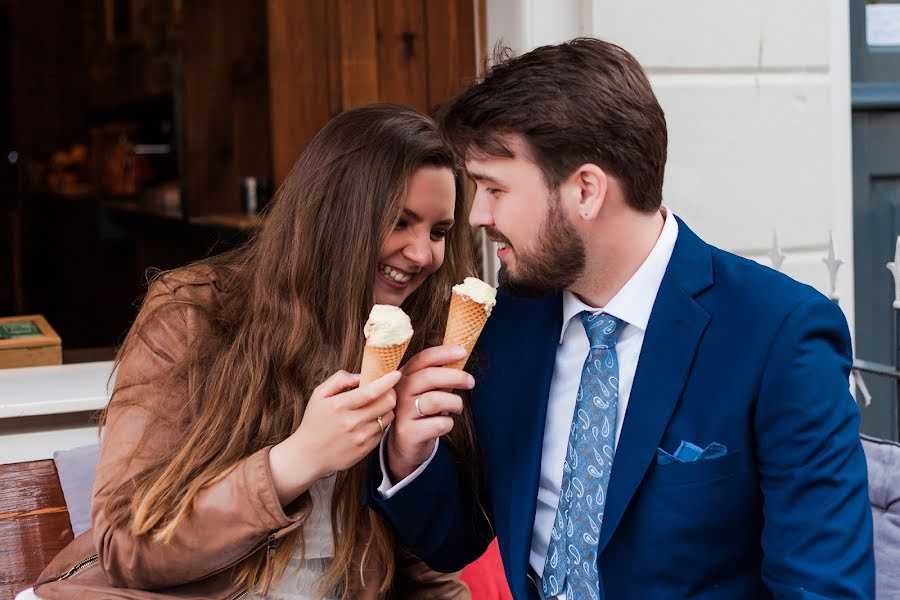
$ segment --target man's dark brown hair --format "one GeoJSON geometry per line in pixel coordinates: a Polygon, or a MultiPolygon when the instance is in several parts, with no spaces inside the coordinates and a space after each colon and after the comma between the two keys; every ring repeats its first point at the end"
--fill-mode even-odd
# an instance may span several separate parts
{"type": "Polygon", "coordinates": [[[482,80],[465,90],[446,105],[439,116],[443,134],[461,154],[514,157],[509,145],[511,135],[523,136],[531,159],[541,169],[549,187],[554,189],[579,166],[586,163],[596,164],[621,181],[629,205],[637,210],[651,212],[660,207],[667,150],[667,134],[665,117],[642,68],[633,56],[619,46],[591,38],[578,38],[562,44],[541,47],[517,57],[503,58],[509,51],[499,49],[495,63],[482,80]]]}

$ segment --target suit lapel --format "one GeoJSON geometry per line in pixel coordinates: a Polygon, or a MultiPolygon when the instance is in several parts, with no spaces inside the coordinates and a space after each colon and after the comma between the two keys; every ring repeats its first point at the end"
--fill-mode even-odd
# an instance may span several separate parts
{"type": "Polygon", "coordinates": [[[612,470],[599,540],[598,555],[602,553],[620,522],[628,505],[656,454],[659,443],[678,402],[695,356],[696,348],[709,321],[709,314],[696,302],[695,297],[712,284],[711,248],[703,242],[679,219],[679,232],[675,247],[656,299],[647,328],[612,470]]]}
{"type": "Polygon", "coordinates": [[[515,597],[526,598],[530,584],[527,578],[528,564],[541,466],[541,457],[547,405],[561,326],[562,315],[561,294],[538,300],[518,301],[509,299],[523,309],[511,315],[504,329],[518,331],[519,335],[504,335],[506,380],[497,384],[503,386],[503,393],[497,396],[507,398],[507,411],[520,417],[510,419],[516,426],[509,451],[510,487],[508,492],[508,516],[509,546],[505,549],[509,562],[508,579],[515,597]]]}

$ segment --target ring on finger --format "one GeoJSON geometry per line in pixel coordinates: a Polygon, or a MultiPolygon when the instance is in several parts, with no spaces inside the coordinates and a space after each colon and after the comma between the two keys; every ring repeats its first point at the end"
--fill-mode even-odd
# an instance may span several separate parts
{"type": "Polygon", "coordinates": [[[381,416],[378,416],[376,419],[377,424],[380,426],[382,434],[384,434],[385,430],[385,426],[384,424],[381,416]]]}
{"type": "Polygon", "coordinates": [[[415,408],[417,413],[419,417],[425,417],[426,415],[421,411],[420,406],[420,402],[421,394],[416,397],[415,402],[415,408]]]}

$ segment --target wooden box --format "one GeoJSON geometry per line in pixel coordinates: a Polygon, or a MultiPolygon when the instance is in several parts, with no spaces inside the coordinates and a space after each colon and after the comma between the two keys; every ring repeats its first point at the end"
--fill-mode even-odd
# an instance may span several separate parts
{"type": "Polygon", "coordinates": [[[22,316],[0,318],[0,368],[12,368],[51,365],[58,365],[62,363],[61,342],[60,338],[42,315],[26,315],[22,316]]]}

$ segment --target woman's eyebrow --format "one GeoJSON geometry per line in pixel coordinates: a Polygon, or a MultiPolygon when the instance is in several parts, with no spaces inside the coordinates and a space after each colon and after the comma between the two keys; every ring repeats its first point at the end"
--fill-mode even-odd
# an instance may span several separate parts
{"type": "MultiPolygon", "coordinates": [[[[416,223],[422,222],[424,219],[419,215],[415,212],[407,208],[403,208],[403,213],[411,220],[416,223]]],[[[451,219],[446,219],[436,222],[435,225],[451,226],[455,223],[454,219],[450,218],[451,219]]]]}

